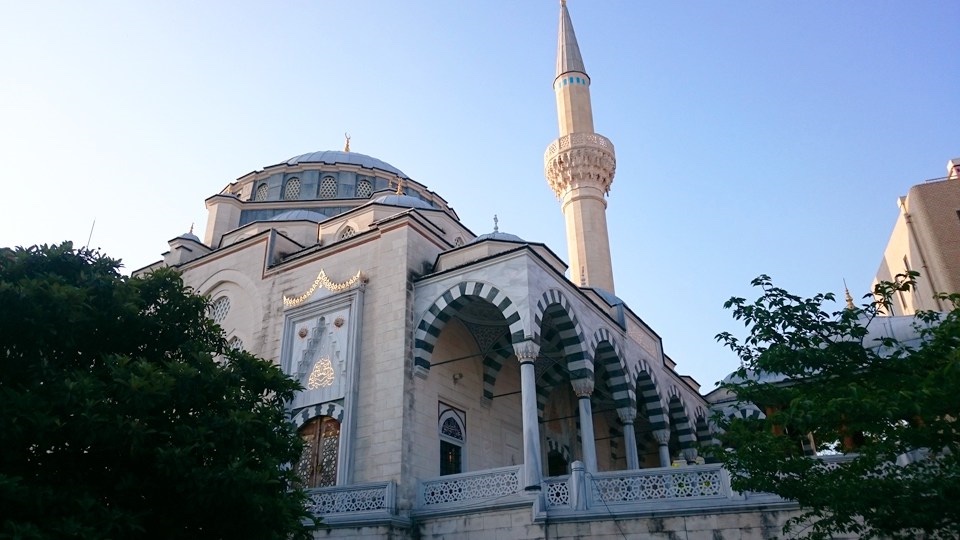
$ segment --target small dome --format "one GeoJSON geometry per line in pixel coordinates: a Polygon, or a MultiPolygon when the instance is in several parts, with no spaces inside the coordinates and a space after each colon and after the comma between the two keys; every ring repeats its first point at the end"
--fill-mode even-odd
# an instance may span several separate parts
{"type": "Polygon", "coordinates": [[[202,243],[198,237],[194,234],[192,232],[188,232],[178,236],[177,238],[180,239],[190,240],[198,243],[202,243]]]}
{"type": "Polygon", "coordinates": [[[373,199],[374,203],[384,204],[394,206],[409,208],[435,209],[430,203],[418,198],[406,195],[389,194],[391,195],[382,195],[373,199]]]}
{"type": "Polygon", "coordinates": [[[476,243],[485,240],[491,240],[512,242],[519,243],[527,243],[523,239],[515,235],[508,233],[497,231],[481,235],[469,243],[476,243]]]}
{"type": "Polygon", "coordinates": [[[327,219],[328,217],[318,212],[299,209],[284,212],[270,218],[270,221],[280,221],[303,220],[319,223],[327,219]]]}
{"type": "Polygon", "coordinates": [[[346,164],[356,165],[368,169],[377,169],[388,172],[405,179],[409,177],[395,167],[381,160],[362,154],[353,152],[331,151],[319,151],[292,157],[284,163],[291,166],[305,163],[346,164]]]}

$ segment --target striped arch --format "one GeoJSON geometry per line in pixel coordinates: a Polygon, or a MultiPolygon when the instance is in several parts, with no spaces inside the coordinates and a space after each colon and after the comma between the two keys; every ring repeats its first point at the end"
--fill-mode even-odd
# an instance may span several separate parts
{"type": "Polygon", "coordinates": [[[320,416],[326,416],[331,417],[342,423],[344,416],[344,409],[341,405],[333,402],[309,406],[302,409],[291,418],[296,428],[300,428],[310,419],[320,416]]]}
{"type": "Polygon", "coordinates": [[[647,370],[643,369],[638,369],[635,376],[636,384],[636,392],[638,404],[642,404],[646,410],[648,421],[652,430],[659,430],[666,429],[668,425],[668,418],[663,406],[660,396],[653,378],[647,370]]]}
{"type": "Polygon", "coordinates": [[[695,419],[696,435],[701,446],[710,446],[718,443],[714,437],[707,420],[705,416],[701,414],[695,419]]]}
{"type": "Polygon", "coordinates": [[[498,375],[505,361],[509,359],[514,353],[512,345],[512,336],[504,333],[493,345],[490,351],[484,355],[483,362],[483,398],[492,400],[494,395],[494,386],[498,375]]]}
{"type": "Polygon", "coordinates": [[[562,364],[558,363],[554,363],[539,376],[536,386],[538,413],[538,418],[542,421],[546,404],[553,389],[559,385],[565,383],[565,374],[562,364]]]}
{"type": "Polygon", "coordinates": [[[523,328],[519,313],[511,300],[501,291],[489,283],[473,281],[460,283],[444,292],[424,313],[414,333],[414,368],[425,377],[430,368],[430,359],[437,339],[442,329],[458,309],[464,306],[470,297],[475,297],[489,302],[498,308],[503,315],[509,327],[512,343],[523,341],[523,328]]]}
{"type": "Polygon", "coordinates": [[[681,449],[684,450],[696,447],[696,437],[688,419],[683,403],[678,395],[673,395],[669,402],[670,421],[675,428],[677,433],[681,449]]]}
{"type": "Polygon", "coordinates": [[[571,380],[592,379],[594,370],[592,361],[586,354],[583,347],[585,341],[581,326],[566,297],[559,290],[551,289],[543,293],[537,304],[537,310],[534,320],[534,340],[537,344],[541,344],[541,333],[543,321],[548,315],[552,317],[556,324],[559,334],[561,348],[565,357],[571,380]]]}
{"type": "Polygon", "coordinates": [[[601,328],[593,336],[590,343],[590,348],[595,365],[602,365],[608,377],[607,383],[617,408],[634,408],[636,404],[636,395],[624,370],[623,365],[625,357],[618,343],[612,337],[606,328],[601,328]]]}

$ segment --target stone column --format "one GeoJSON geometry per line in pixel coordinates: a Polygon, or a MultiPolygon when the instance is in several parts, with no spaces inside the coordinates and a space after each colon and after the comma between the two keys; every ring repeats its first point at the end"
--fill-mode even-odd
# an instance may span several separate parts
{"type": "Polygon", "coordinates": [[[640,469],[639,460],[634,425],[637,412],[635,407],[626,407],[617,409],[620,420],[623,424],[623,429],[626,446],[627,468],[631,470],[640,469]]]}
{"type": "Polygon", "coordinates": [[[539,354],[539,346],[530,341],[514,344],[514,350],[520,365],[523,442],[524,454],[524,467],[523,486],[525,490],[539,490],[541,486],[541,464],[540,437],[537,405],[535,361],[539,354]]]}
{"type": "Polygon", "coordinates": [[[653,434],[659,445],[659,452],[661,467],[669,467],[671,464],[671,460],[668,447],[670,436],[670,432],[668,428],[658,430],[654,430],[653,434]]]}
{"type": "Polygon", "coordinates": [[[586,379],[580,379],[572,382],[573,389],[578,398],[581,435],[582,456],[587,473],[597,473],[597,463],[595,443],[595,439],[592,416],[592,408],[590,399],[594,389],[594,385],[593,381],[586,379]]]}

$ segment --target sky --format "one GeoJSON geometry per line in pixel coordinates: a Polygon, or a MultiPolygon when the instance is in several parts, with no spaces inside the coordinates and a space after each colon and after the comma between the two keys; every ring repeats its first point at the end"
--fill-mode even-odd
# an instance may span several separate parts
{"type": "MultiPolygon", "coordinates": [[[[566,260],[564,225],[559,205],[543,176],[543,151],[559,135],[553,90],[559,5],[556,0],[325,0],[258,3],[242,1],[80,2],[0,0],[0,181],[5,195],[0,218],[0,247],[74,240],[123,260],[127,272],[160,260],[168,240],[194,227],[200,238],[207,223],[204,200],[240,176],[300,154],[341,147],[348,131],[352,150],[384,160],[444,197],[474,234],[491,232],[495,213],[501,230],[546,244],[566,260]]],[[[748,282],[761,273],[796,294],[843,293],[844,279],[856,298],[868,291],[897,214],[896,200],[914,184],[945,175],[946,160],[960,156],[959,1],[850,1],[838,2],[569,0],[568,5],[589,76],[596,130],[615,143],[618,165],[607,208],[617,294],[662,337],[666,353],[707,390],[739,364],[737,358],[714,341],[718,331],[743,331],[721,304],[731,296],[757,297],[748,282]]]]}

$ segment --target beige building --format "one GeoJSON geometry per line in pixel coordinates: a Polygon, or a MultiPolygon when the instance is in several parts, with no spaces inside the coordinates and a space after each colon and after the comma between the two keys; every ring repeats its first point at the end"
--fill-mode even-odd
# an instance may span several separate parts
{"type": "Polygon", "coordinates": [[[309,447],[297,469],[311,489],[312,509],[332,528],[317,537],[516,538],[574,538],[604,535],[699,538],[760,538],[772,536],[795,506],[769,495],[732,493],[726,472],[698,456],[698,446],[712,444],[708,405],[693,378],[679,374],[657,333],[615,295],[605,213],[606,199],[616,166],[613,143],[594,132],[588,77],[566,5],[561,1],[555,90],[560,136],[545,150],[545,173],[565,216],[571,269],[546,245],[497,230],[474,235],[444,198],[387,162],[345,149],[300,155],[242,176],[206,200],[209,216],[203,240],[189,232],[172,239],[162,261],[138,272],[166,265],[181,269],[186,283],[212,300],[210,316],[226,331],[231,344],[273,361],[305,387],[291,405],[291,416],[309,447]]]}
{"type": "Polygon", "coordinates": [[[947,162],[947,176],[912,186],[906,195],[898,198],[897,202],[899,213],[874,281],[893,280],[896,275],[911,270],[921,273],[914,291],[900,293],[892,306],[893,315],[910,315],[919,310],[939,310],[950,309],[947,305],[934,297],[936,293],[951,293],[960,292],[960,157],[947,162]]]}

